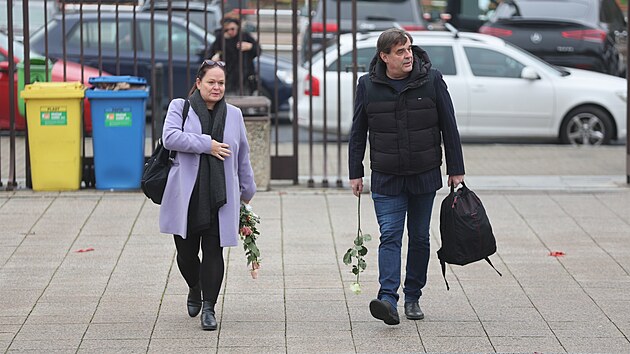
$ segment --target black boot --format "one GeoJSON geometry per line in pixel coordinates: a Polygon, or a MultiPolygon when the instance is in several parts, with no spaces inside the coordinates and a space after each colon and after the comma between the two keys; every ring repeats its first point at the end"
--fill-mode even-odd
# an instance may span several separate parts
{"type": "Polygon", "coordinates": [[[194,287],[189,289],[188,297],[187,302],[188,313],[190,317],[194,317],[198,315],[201,310],[202,304],[201,289],[199,283],[194,287]]]}
{"type": "Polygon", "coordinates": [[[203,306],[201,316],[201,325],[203,330],[208,330],[212,331],[217,329],[217,322],[215,317],[214,304],[208,301],[203,301],[203,306]]]}

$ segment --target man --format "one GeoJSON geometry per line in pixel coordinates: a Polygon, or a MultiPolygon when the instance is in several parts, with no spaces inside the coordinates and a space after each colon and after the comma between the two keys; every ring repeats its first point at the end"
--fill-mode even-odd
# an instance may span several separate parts
{"type": "Polygon", "coordinates": [[[411,36],[405,31],[392,28],[383,32],[377,42],[377,52],[370,65],[369,73],[361,77],[357,87],[353,122],[349,143],[349,177],[353,193],[357,196],[363,191],[364,157],[368,132],[370,141],[371,188],[375,211],[381,234],[378,257],[380,287],[377,298],[369,303],[372,316],[390,325],[399,324],[397,305],[401,274],[401,252],[405,218],[407,216],[408,248],[404,286],[404,308],[406,317],[411,320],[423,319],[424,315],[419,305],[419,300],[426,282],[428,262],[430,257],[429,232],[431,213],[436,191],[442,187],[441,169],[442,157],[441,143],[443,138],[447,163],[448,185],[456,186],[464,180],[464,165],[460,140],[451,99],[441,73],[435,69],[431,69],[431,63],[426,52],[418,46],[413,46],[411,36]]]}
{"type": "Polygon", "coordinates": [[[222,29],[215,34],[216,38],[210,50],[208,57],[215,61],[222,60],[226,62],[226,94],[239,95],[244,94],[248,95],[253,94],[257,88],[256,73],[253,62],[254,58],[260,54],[260,47],[255,39],[247,32],[241,32],[241,27],[238,19],[230,17],[225,17],[222,22],[222,29]],[[243,87],[241,92],[241,82],[243,87]]]}

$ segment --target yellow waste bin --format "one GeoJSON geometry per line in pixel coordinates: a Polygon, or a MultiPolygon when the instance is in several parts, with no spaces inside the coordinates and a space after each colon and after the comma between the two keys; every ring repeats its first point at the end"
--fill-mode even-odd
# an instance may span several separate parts
{"type": "Polygon", "coordinates": [[[26,104],[28,135],[33,190],[42,191],[76,190],[80,188],[81,177],[82,117],[82,103],[84,95],[84,86],[79,82],[36,82],[25,87],[21,94],[26,104]]]}

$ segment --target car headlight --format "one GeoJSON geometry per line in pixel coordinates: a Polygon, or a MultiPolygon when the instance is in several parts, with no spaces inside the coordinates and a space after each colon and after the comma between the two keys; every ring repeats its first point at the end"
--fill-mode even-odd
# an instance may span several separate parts
{"type": "Polygon", "coordinates": [[[277,69],[276,74],[279,80],[287,84],[288,85],[292,85],[293,83],[293,75],[292,71],[282,70],[278,70],[277,69]]]}
{"type": "Polygon", "coordinates": [[[625,91],[618,91],[617,90],[616,95],[625,102],[627,102],[627,91],[623,90],[625,91]]]}

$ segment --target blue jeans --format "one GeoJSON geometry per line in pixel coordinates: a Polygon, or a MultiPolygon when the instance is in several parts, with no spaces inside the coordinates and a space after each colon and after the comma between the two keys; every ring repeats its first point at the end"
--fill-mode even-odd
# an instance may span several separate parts
{"type": "Polygon", "coordinates": [[[429,233],[432,208],[436,193],[414,194],[403,192],[395,196],[384,195],[372,192],[377,220],[379,224],[381,232],[378,259],[380,288],[377,299],[389,301],[395,308],[399,298],[398,291],[401,275],[401,256],[402,240],[406,216],[409,240],[406,265],[406,274],[403,291],[405,295],[405,302],[417,302],[422,294],[422,289],[426,283],[430,249],[429,233]]]}

